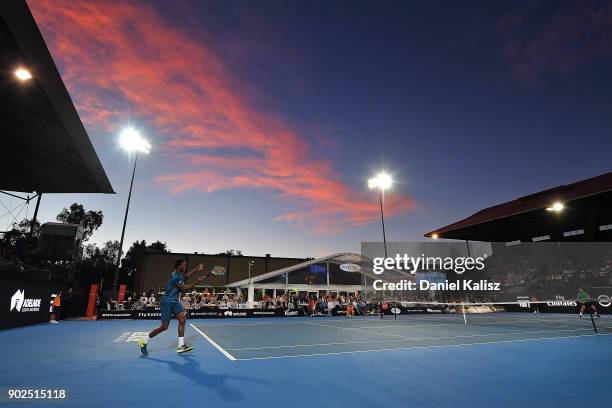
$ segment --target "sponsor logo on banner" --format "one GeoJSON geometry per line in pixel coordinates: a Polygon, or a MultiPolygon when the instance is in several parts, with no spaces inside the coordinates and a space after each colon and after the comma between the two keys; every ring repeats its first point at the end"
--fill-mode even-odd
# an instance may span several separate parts
{"type": "Polygon", "coordinates": [[[599,304],[603,307],[609,307],[612,303],[612,302],[611,298],[607,295],[600,295],[597,300],[599,304]]]}
{"type": "Polygon", "coordinates": [[[255,311],[254,310],[253,315],[275,315],[275,312],[273,311],[255,311]]]}
{"type": "Polygon", "coordinates": [[[38,312],[42,303],[42,299],[29,298],[25,298],[25,291],[22,289],[18,289],[11,298],[11,303],[9,311],[24,312],[38,312]]]}
{"type": "Polygon", "coordinates": [[[247,315],[247,313],[246,312],[234,311],[228,310],[220,314],[221,316],[228,317],[246,317],[247,315]]]}
{"type": "Polygon", "coordinates": [[[529,308],[531,307],[530,302],[530,297],[526,296],[519,296],[516,298],[520,308],[529,308]]]}
{"type": "Polygon", "coordinates": [[[137,317],[141,317],[145,318],[152,317],[161,317],[161,312],[138,312],[137,315],[137,317]]]}
{"type": "Polygon", "coordinates": [[[561,300],[557,301],[551,301],[547,302],[547,306],[554,307],[573,307],[577,306],[577,303],[574,301],[568,301],[561,300]]]}
{"type": "Polygon", "coordinates": [[[394,307],[392,308],[391,309],[391,313],[397,315],[397,314],[401,314],[401,309],[394,307]]]}
{"type": "Polygon", "coordinates": [[[197,317],[201,317],[208,316],[215,317],[217,316],[217,312],[215,311],[190,311],[190,316],[197,317]]]}
{"type": "Polygon", "coordinates": [[[347,263],[345,264],[341,264],[340,267],[341,270],[347,272],[357,272],[361,270],[361,266],[356,264],[347,263]]]}
{"type": "Polygon", "coordinates": [[[299,311],[295,310],[285,310],[284,315],[289,317],[292,316],[297,316],[299,315],[299,311]]]}
{"type": "Polygon", "coordinates": [[[126,317],[132,317],[132,314],[128,312],[127,313],[113,312],[102,312],[101,315],[101,317],[115,318],[126,317]]]}

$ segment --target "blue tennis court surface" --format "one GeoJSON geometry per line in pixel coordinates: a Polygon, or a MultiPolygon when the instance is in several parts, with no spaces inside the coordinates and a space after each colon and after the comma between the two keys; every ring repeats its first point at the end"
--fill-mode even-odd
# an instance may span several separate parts
{"type": "MultiPolygon", "coordinates": [[[[216,323],[192,323],[192,327],[230,360],[243,360],[319,356],[326,355],[445,347],[570,338],[595,335],[590,319],[578,320],[577,316],[568,317],[563,315],[523,314],[506,314],[502,320],[494,318],[481,318],[466,325],[460,316],[443,315],[431,317],[417,316],[413,318],[401,317],[398,321],[391,318],[382,319],[375,317],[345,319],[308,319],[296,321],[276,321],[216,323]]],[[[604,328],[610,327],[608,315],[598,322],[604,328]]]]}
{"type": "Polygon", "coordinates": [[[62,388],[68,390],[69,400],[45,404],[49,406],[89,407],[176,406],[217,406],[230,405],[278,407],[282,406],[421,407],[565,406],[609,403],[610,369],[612,365],[612,336],[605,332],[595,336],[586,323],[565,328],[553,320],[554,328],[546,326],[546,321],[555,318],[543,315],[537,325],[526,324],[521,316],[504,324],[483,321],[478,324],[464,325],[442,319],[410,318],[397,320],[372,318],[325,318],[192,320],[187,327],[186,340],[197,348],[192,354],[176,355],[176,322],[172,321],[170,330],[151,340],[149,356],[141,358],[136,339],[157,325],[156,321],[66,321],[56,325],[39,325],[0,332],[0,346],[3,368],[0,372],[0,387],[37,388],[62,388]]]}

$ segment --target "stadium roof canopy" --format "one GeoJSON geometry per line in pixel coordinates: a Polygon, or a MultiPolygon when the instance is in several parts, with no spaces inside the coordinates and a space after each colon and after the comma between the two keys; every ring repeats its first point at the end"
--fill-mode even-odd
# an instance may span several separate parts
{"type": "Polygon", "coordinates": [[[0,1],[0,189],[19,192],[58,193],[114,193],[111,185],[80,119],[31,13],[25,1],[21,0],[0,1]],[[24,68],[31,73],[31,79],[19,80],[16,75],[17,68],[24,68]]]}
{"type": "Polygon", "coordinates": [[[556,187],[484,209],[465,219],[437,229],[426,234],[425,237],[434,237],[436,233],[439,238],[495,242],[528,241],[548,240],[553,241],[612,241],[612,172],[570,184],[556,187]],[[555,202],[564,206],[558,211],[551,211],[555,202]]]}
{"type": "MultiPolygon", "coordinates": [[[[377,279],[381,279],[381,275],[374,274],[372,271],[372,263],[371,259],[355,253],[340,253],[310,260],[291,266],[266,273],[226,285],[228,287],[244,287],[249,285],[249,283],[258,284],[264,284],[273,281],[275,277],[288,276],[293,272],[296,272],[317,264],[334,264],[338,265],[347,264],[355,264],[360,266],[361,270],[351,273],[359,274],[373,280],[377,279]]],[[[394,270],[393,271],[385,270],[384,275],[385,281],[398,281],[402,279],[414,279],[414,276],[407,272],[394,270]]],[[[295,285],[288,283],[290,287],[295,285]]]]}

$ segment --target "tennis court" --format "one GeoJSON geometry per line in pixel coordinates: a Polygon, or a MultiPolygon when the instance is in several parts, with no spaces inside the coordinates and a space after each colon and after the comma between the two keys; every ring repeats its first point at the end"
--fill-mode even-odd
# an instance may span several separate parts
{"type": "Polygon", "coordinates": [[[172,322],[170,330],[150,341],[148,357],[141,357],[137,340],[158,324],[155,320],[65,321],[56,325],[42,324],[0,332],[0,353],[5,369],[0,371],[0,388],[62,388],[68,391],[68,400],[25,404],[29,406],[81,407],[182,406],[223,406],[230,405],[278,407],[296,406],[317,407],[347,406],[352,407],[512,407],[530,405],[560,407],[581,404],[600,405],[609,402],[610,368],[612,364],[612,336],[603,327],[610,324],[609,315],[599,319],[600,333],[594,336],[590,320],[569,316],[523,315],[504,315],[506,324],[468,316],[468,324],[463,324],[461,316],[402,316],[398,319],[326,317],[316,318],[235,318],[190,320],[186,332],[186,341],[195,347],[194,353],[176,354],[176,322],[172,322]]]}
{"type": "MultiPolygon", "coordinates": [[[[461,346],[543,340],[565,339],[597,335],[588,315],[581,319],[576,315],[552,314],[506,313],[502,317],[494,315],[488,316],[469,316],[465,322],[460,315],[430,315],[401,316],[396,320],[388,315],[384,320],[378,317],[330,318],[314,318],[295,321],[280,321],[191,323],[192,327],[206,339],[209,343],[230,360],[248,360],[315,356],[383,351],[461,346]],[[275,336],[269,336],[269,332],[274,332],[275,336]]],[[[604,315],[596,321],[600,334],[605,335],[612,326],[612,316],[604,315]]]]}

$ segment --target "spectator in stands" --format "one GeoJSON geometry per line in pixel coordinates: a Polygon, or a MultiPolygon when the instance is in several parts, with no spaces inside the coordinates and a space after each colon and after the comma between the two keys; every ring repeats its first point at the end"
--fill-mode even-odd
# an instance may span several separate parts
{"type": "Polygon", "coordinates": [[[207,306],[207,301],[205,297],[203,296],[202,296],[199,301],[197,305],[197,308],[202,308],[207,306]]]}
{"type": "Polygon", "coordinates": [[[346,317],[349,318],[353,317],[354,310],[353,309],[353,303],[350,301],[349,300],[346,304],[346,317]]]}
{"type": "Polygon", "coordinates": [[[190,309],[190,303],[191,305],[189,298],[186,296],[184,296],[181,301],[181,305],[182,305],[184,309],[190,309]]]}
{"type": "Polygon", "coordinates": [[[233,294],[231,294],[229,295],[228,304],[228,308],[237,308],[238,306],[238,304],[236,302],[235,298],[233,294]]]}
{"type": "Polygon", "coordinates": [[[328,298],[327,305],[327,312],[328,316],[330,316],[332,315],[332,311],[334,308],[334,302],[330,295],[328,298]]]}
{"type": "Polygon", "coordinates": [[[265,292],[262,296],[261,302],[263,310],[264,309],[268,309],[269,303],[269,298],[267,294],[265,292]]]}

